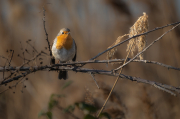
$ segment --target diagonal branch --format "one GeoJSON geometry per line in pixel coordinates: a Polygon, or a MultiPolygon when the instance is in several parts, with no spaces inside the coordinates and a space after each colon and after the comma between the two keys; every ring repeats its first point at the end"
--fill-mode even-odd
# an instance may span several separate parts
{"type": "Polygon", "coordinates": [[[157,30],[162,29],[166,27],[179,24],[180,22],[174,22],[176,23],[168,24],[166,25],[161,27],[157,27],[154,29],[144,33],[137,35],[136,35],[125,40],[121,42],[116,45],[115,45],[100,53],[94,57],[89,60],[93,60],[105,53],[110,50],[128,41],[133,38],[134,38],[138,37],[142,35],[146,35],[157,30]]]}
{"type": "Polygon", "coordinates": [[[173,27],[169,30],[165,32],[165,33],[155,40],[145,48],[135,56],[130,60],[116,69],[113,71],[116,71],[122,68],[128,64],[135,59],[141,54],[151,47],[152,45],[158,41],[165,35],[174,29],[178,26],[180,25],[180,23],[177,24],[177,25],[173,27]]]}

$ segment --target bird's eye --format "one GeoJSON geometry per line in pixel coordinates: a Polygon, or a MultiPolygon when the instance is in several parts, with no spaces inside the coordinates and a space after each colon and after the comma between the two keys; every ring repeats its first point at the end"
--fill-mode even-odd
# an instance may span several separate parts
{"type": "Polygon", "coordinates": [[[64,34],[64,32],[61,33],[64,34]]]}

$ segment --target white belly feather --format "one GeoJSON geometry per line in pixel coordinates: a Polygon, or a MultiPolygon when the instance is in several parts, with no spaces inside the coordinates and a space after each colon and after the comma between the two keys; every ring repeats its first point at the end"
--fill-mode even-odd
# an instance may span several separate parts
{"type": "Polygon", "coordinates": [[[56,59],[62,61],[60,62],[65,62],[71,60],[72,60],[75,55],[76,50],[75,46],[75,42],[73,39],[73,44],[71,45],[73,45],[71,49],[67,50],[65,48],[59,49],[56,48],[56,43],[57,39],[55,39],[55,40],[52,47],[52,53],[55,58],[56,59]]]}

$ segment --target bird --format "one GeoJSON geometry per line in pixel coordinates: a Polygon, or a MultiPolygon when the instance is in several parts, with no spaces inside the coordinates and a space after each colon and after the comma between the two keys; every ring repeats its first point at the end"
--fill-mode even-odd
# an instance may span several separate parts
{"type": "MultiPolygon", "coordinates": [[[[77,47],[75,41],[72,37],[70,33],[70,29],[66,28],[62,28],[54,40],[52,47],[52,54],[55,59],[59,61],[59,63],[64,63],[71,60],[74,61],[76,61],[77,47]]],[[[59,71],[58,79],[62,79],[66,80],[67,78],[67,71],[59,71]]]]}

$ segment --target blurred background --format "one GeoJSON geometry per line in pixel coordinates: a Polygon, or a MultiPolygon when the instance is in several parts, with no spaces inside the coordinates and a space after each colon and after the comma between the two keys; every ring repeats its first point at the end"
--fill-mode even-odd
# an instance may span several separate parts
{"type": "MultiPolygon", "coordinates": [[[[72,37],[75,39],[77,46],[77,61],[86,61],[109,47],[118,37],[128,33],[130,28],[138,18],[146,12],[149,17],[149,30],[161,26],[171,23],[176,22],[180,20],[180,0],[92,0],[23,0],[0,0],[0,56],[10,58],[10,49],[14,50],[14,56],[12,60],[12,66],[20,66],[23,62],[22,56],[30,60],[35,54],[32,48],[25,42],[31,39],[30,44],[33,45],[38,52],[43,51],[48,53],[46,38],[43,26],[43,5],[46,11],[46,17],[45,15],[47,33],[51,44],[61,28],[66,27],[70,29],[72,37]],[[25,52],[27,48],[28,52],[25,52]]],[[[57,80],[58,72],[51,72],[43,71],[28,75],[28,80],[22,80],[16,87],[9,90],[0,95],[0,119],[34,119],[38,118],[38,113],[42,110],[46,111],[48,107],[49,97],[53,94],[63,94],[67,97],[59,99],[59,103],[63,108],[80,101],[85,101],[89,98],[92,104],[100,108],[103,104],[116,78],[108,76],[94,75],[101,89],[98,89],[93,79],[90,74],[77,73],[73,72],[68,72],[69,76],[68,80],[57,80]],[[69,81],[73,82],[70,86],[62,91],[62,86],[69,81]]],[[[105,111],[109,113],[113,119],[122,119],[126,118],[131,119],[143,118],[150,119],[156,119],[160,118],[167,119],[178,119],[180,116],[180,96],[175,97],[169,94],[149,85],[129,81],[125,79],[120,79],[111,98],[107,104],[105,111]]],[[[144,59],[156,61],[177,67],[180,67],[180,43],[179,39],[180,35],[180,28],[177,28],[169,33],[144,53],[144,59]]],[[[163,83],[178,87],[180,84],[180,72],[175,70],[168,69],[157,65],[140,63],[131,63],[123,69],[123,74],[139,77],[145,79],[163,83]]],[[[110,65],[102,64],[91,64],[83,67],[89,68],[109,70],[117,68],[119,64],[110,65]]],[[[170,28],[170,27],[153,32],[147,35],[147,44],[152,42],[170,28]]],[[[61,110],[53,108],[53,119],[74,119],[61,110]]],[[[126,53],[127,42],[119,47],[117,52],[115,53],[114,58],[125,58],[126,53]]],[[[51,58],[45,55],[42,57],[43,65],[48,65],[51,58]]],[[[78,117],[82,119],[84,115],[82,111],[76,109],[73,113],[78,117]]],[[[0,92],[12,85],[17,82],[13,82],[5,86],[0,86],[0,92]]],[[[4,66],[6,60],[0,57],[0,66],[4,66]]],[[[106,53],[97,59],[102,60],[106,59],[106,53]]],[[[40,65],[38,61],[30,64],[32,66],[40,65]]],[[[41,117],[40,118],[45,119],[48,117],[41,117]]],[[[1,72],[1,80],[3,76],[1,72]]]]}

